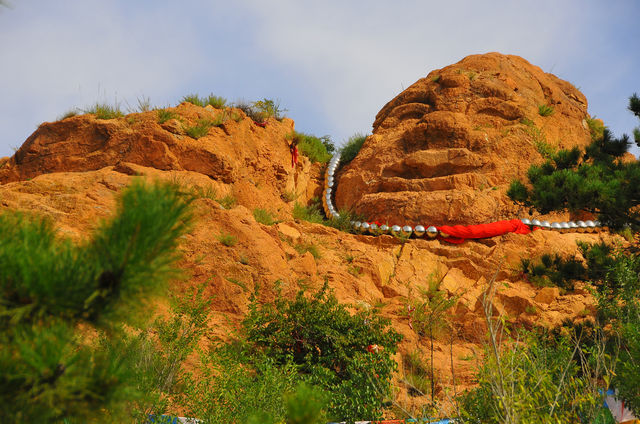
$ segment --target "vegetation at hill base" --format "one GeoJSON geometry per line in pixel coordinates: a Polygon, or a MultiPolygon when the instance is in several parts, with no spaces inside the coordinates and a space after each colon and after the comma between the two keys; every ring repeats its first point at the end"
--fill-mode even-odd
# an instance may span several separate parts
{"type": "MultiPolygon", "coordinates": [[[[312,423],[388,418],[391,410],[400,418],[439,415],[433,354],[435,341],[445,333],[455,333],[449,318],[457,299],[440,288],[437,276],[427,276],[427,289],[408,299],[405,305],[418,338],[428,342],[431,355],[411,353],[402,356],[411,369],[404,382],[431,399],[419,415],[394,403],[393,375],[399,368],[394,359],[401,337],[375,307],[357,310],[351,305],[340,304],[326,284],[316,292],[299,291],[293,299],[284,297],[277,282],[252,294],[246,316],[227,340],[211,340],[205,286],[174,296],[170,315],[147,323],[145,300],[163,291],[170,279],[180,278],[178,241],[191,229],[193,199],[204,196],[171,184],[135,182],[121,193],[114,217],[99,224],[89,240],[75,244],[56,233],[52,222],[31,214],[8,212],[0,214],[0,398],[0,408],[10,422],[148,422],[148,416],[180,412],[208,423],[312,423]],[[266,303],[261,290],[274,290],[266,303]]],[[[491,281],[482,298],[488,332],[484,355],[478,365],[477,387],[454,395],[449,416],[463,423],[611,423],[613,418],[602,408],[603,390],[613,387],[633,412],[640,415],[640,247],[633,236],[626,245],[580,244],[582,260],[550,254],[522,262],[523,272],[536,284],[557,286],[568,292],[585,283],[596,300],[595,319],[567,323],[553,330],[515,328],[494,313],[495,281],[491,281]]],[[[551,151],[547,162],[530,167],[527,182],[513,181],[508,194],[513,200],[541,212],[565,209],[595,213],[605,225],[637,234],[640,228],[639,195],[640,167],[636,161],[622,160],[631,143],[629,136],[616,137],[594,120],[588,122],[594,141],[583,151],[578,149],[551,151]]],[[[354,215],[341,210],[339,219],[325,220],[318,200],[307,206],[294,204],[293,217],[350,231],[354,215]]],[[[294,133],[301,151],[313,161],[326,162],[335,148],[330,138],[294,133]]],[[[258,123],[270,117],[281,119],[283,112],[277,103],[265,98],[242,109],[258,123]]],[[[357,134],[340,151],[344,164],[354,159],[367,137],[357,134]]],[[[224,109],[226,100],[212,95],[205,99],[189,95],[183,100],[224,109]]],[[[269,226],[276,222],[270,210],[253,209],[254,220],[269,226]]],[[[220,249],[232,249],[238,240],[232,234],[219,233],[220,249]]],[[[640,119],[640,99],[633,95],[628,108],[640,119]]],[[[296,246],[320,258],[315,245],[296,246]]],[[[174,114],[158,111],[158,120],[174,119],[174,114]]],[[[640,129],[633,130],[636,144],[640,145],[640,129]]],[[[231,208],[235,199],[217,200],[231,208]]]]}
{"type": "MultiPolygon", "coordinates": [[[[612,362],[599,376],[604,387],[611,385],[634,413],[640,416],[640,378],[638,372],[640,361],[640,244],[632,237],[626,246],[611,246],[601,243],[580,245],[585,262],[566,268],[567,260],[544,261],[532,269],[545,270],[554,276],[551,280],[554,284],[573,279],[584,279],[593,290],[597,303],[597,311],[594,323],[582,325],[566,324],[564,329],[580,335],[576,347],[594,353],[599,351],[612,362]]],[[[590,125],[593,141],[583,152],[577,149],[559,151],[542,165],[529,168],[527,185],[520,181],[513,181],[507,194],[514,200],[544,213],[555,210],[585,211],[595,214],[603,224],[614,229],[625,228],[635,235],[640,229],[639,203],[640,163],[636,160],[623,160],[632,142],[627,134],[616,139],[607,128],[601,128],[593,121],[590,125]]],[[[640,100],[635,93],[629,100],[629,110],[640,119],[640,100]]],[[[592,358],[576,357],[572,363],[584,367],[592,358]]],[[[636,127],[633,140],[640,147],[640,131],[636,127]]]]}

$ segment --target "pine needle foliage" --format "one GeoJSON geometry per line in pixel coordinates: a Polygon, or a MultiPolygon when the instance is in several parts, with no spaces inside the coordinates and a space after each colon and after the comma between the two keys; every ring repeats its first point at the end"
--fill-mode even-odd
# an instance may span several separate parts
{"type": "MultiPolygon", "coordinates": [[[[547,213],[553,210],[587,211],[597,214],[600,220],[607,225],[618,229],[629,223],[634,230],[640,229],[640,214],[635,207],[640,203],[640,162],[634,161],[630,162],[620,160],[632,144],[627,134],[616,139],[609,130],[604,127],[601,138],[597,138],[582,152],[576,148],[569,150],[560,150],[542,165],[533,165],[528,172],[529,187],[520,181],[513,181],[507,193],[514,201],[536,209],[542,213],[547,213]]],[[[639,109],[633,113],[640,118],[640,105],[636,105],[631,101],[629,106],[639,109]]]]}
{"type": "Polygon", "coordinates": [[[174,265],[179,256],[176,249],[179,237],[189,229],[191,220],[190,201],[169,185],[157,183],[151,186],[136,181],[120,195],[116,213],[113,218],[100,224],[88,241],[76,244],[57,235],[51,222],[44,218],[18,212],[5,212],[0,217],[0,370],[0,409],[10,422],[56,422],[66,418],[84,420],[104,414],[114,417],[131,401],[144,397],[145,393],[135,390],[135,372],[131,362],[136,347],[115,336],[123,323],[130,322],[142,299],[164,286],[169,279],[179,275],[174,265]],[[87,342],[79,333],[79,328],[86,334],[94,334],[87,342]]]}
{"type": "MultiPolygon", "coordinates": [[[[622,160],[632,143],[626,134],[616,139],[607,128],[592,122],[590,126],[594,141],[583,151],[562,151],[542,165],[531,166],[527,175],[528,184],[518,181],[512,182],[508,195],[515,201],[544,213],[556,210],[586,211],[596,214],[602,223],[616,229],[625,228],[627,232],[636,233],[640,232],[640,161],[622,160]]],[[[640,382],[637,365],[640,361],[640,277],[640,246],[633,240],[628,247],[616,248],[600,243],[591,245],[581,244],[582,255],[586,261],[583,277],[592,283],[594,296],[597,302],[595,321],[583,342],[593,353],[598,343],[594,335],[603,334],[602,352],[614,361],[605,374],[597,377],[602,381],[609,382],[618,389],[619,395],[637,416],[640,412],[640,382]]],[[[635,93],[629,100],[629,110],[640,119],[640,100],[635,93]]],[[[581,361],[581,365],[592,361],[592,353],[587,361],[581,361]]],[[[640,146],[640,137],[636,137],[636,143],[640,146]]],[[[549,263],[552,268],[558,264],[549,263]]]]}
{"type": "Polygon", "coordinates": [[[540,257],[540,261],[533,262],[529,259],[522,259],[521,264],[525,275],[529,276],[530,280],[540,286],[554,285],[566,291],[574,291],[575,280],[585,280],[587,272],[582,262],[575,258],[564,258],[559,255],[544,254],[540,257]]]}

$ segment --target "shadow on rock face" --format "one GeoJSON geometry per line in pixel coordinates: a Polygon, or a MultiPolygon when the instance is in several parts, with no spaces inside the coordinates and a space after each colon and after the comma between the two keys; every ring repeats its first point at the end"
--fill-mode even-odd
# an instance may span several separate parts
{"type": "Polygon", "coordinates": [[[376,117],[371,135],[356,158],[340,173],[336,201],[338,207],[352,209],[369,219],[392,224],[475,224],[523,216],[525,212],[507,198],[506,191],[512,179],[524,179],[530,164],[544,162],[544,155],[553,149],[588,145],[590,137],[585,121],[588,117],[586,99],[575,87],[516,56],[491,53],[470,56],[455,64],[433,72],[415,83],[383,107],[376,117]],[[553,112],[543,117],[539,112],[539,106],[549,106],[553,112]]]}

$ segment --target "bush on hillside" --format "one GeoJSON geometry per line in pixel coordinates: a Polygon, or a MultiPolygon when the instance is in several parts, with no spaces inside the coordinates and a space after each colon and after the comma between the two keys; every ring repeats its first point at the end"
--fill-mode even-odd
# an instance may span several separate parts
{"type": "Polygon", "coordinates": [[[590,423],[601,422],[604,411],[603,406],[603,396],[599,391],[598,381],[593,379],[589,367],[582,369],[576,361],[580,355],[589,355],[589,352],[580,352],[573,341],[566,337],[550,340],[531,333],[526,333],[497,354],[489,347],[486,353],[484,361],[478,375],[478,387],[465,392],[459,399],[463,419],[465,423],[480,424],[525,423],[577,423],[581,422],[590,423]]]}
{"type": "Polygon", "coordinates": [[[346,143],[341,150],[341,164],[344,165],[348,163],[354,159],[360,150],[363,145],[365,141],[367,136],[361,133],[357,133],[350,137],[346,143]]]}
{"type": "Polygon", "coordinates": [[[294,142],[297,142],[300,153],[308,157],[312,163],[320,162],[321,163],[325,163],[330,160],[331,156],[327,149],[327,140],[328,136],[321,138],[312,135],[299,132],[294,132],[291,137],[294,142]]]}
{"type": "Polygon", "coordinates": [[[371,311],[362,311],[352,314],[327,289],[326,285],[311,297],[300,291],[294,300],[285,300],[280,297],[272,304],[260,304],[254,299],[249,308],[249,312],[242,325],[243,331],[251,350],[271,359],[281,366],[294,365],[300,379],[320,388],[330,395],[328,414],[339,420],[351,420],[359,418],[373,419],[381,416],[384,401],[389,392],[392,373],[397,365],[392,358],[402,337],[390,327],[390,321],[371,311]],[[381,346],[377,354],[368,351],[369,345],[381,346]]]}
{"type": "Polygon", "coordinates": [[[94,114],[97,119],[103,119],[105,120],[119,118],[124,116],[124,114],[118,105],[112,106],[106,103],[97,103],[85,110],[84,109],[84,113],[94,114]]]}
{"type": "Polygon", "coordinates": [[[264,99],[250,103],[243,101],[236,102],[234,106],[240,109],[250,118],[255,122],[259,123],[263,123],[268,119],[272,117],[278,120],[282,120],[284,118],[284,114],[287,110],[280,107],[279,103],[271,99],[264,99]]]}
{"type": "Polygon", "coordinates": [[[338,218],[333,218],[326,219],[323,211],[321,202],[319,198],[313,198],[309,204],[305,206],[297,202],[294,205],[293,214],[292,212],[293,218],[321,224],[335,228],[341,231],[353,233],[352,221],[363,221],[364,219],[362,215],[346,210],[340,210],[338,218]]]}

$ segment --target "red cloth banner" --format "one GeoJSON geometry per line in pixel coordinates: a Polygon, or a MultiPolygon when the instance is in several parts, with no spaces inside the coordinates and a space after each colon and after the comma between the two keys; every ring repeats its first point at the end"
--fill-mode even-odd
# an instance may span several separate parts
{"type": "Polygon", "coordinates": [[[464,226],[463,225],[447,226],[437,226],[438,232],[448,235],[448,237],[437,236],[440,239],[452,243],[458,244],[462,243],[467,239],[489,238],[502,235],[513,232],[519,234],[529,234],[532,230],[519,219],[513,219],[484,224],[464,226]]]}

